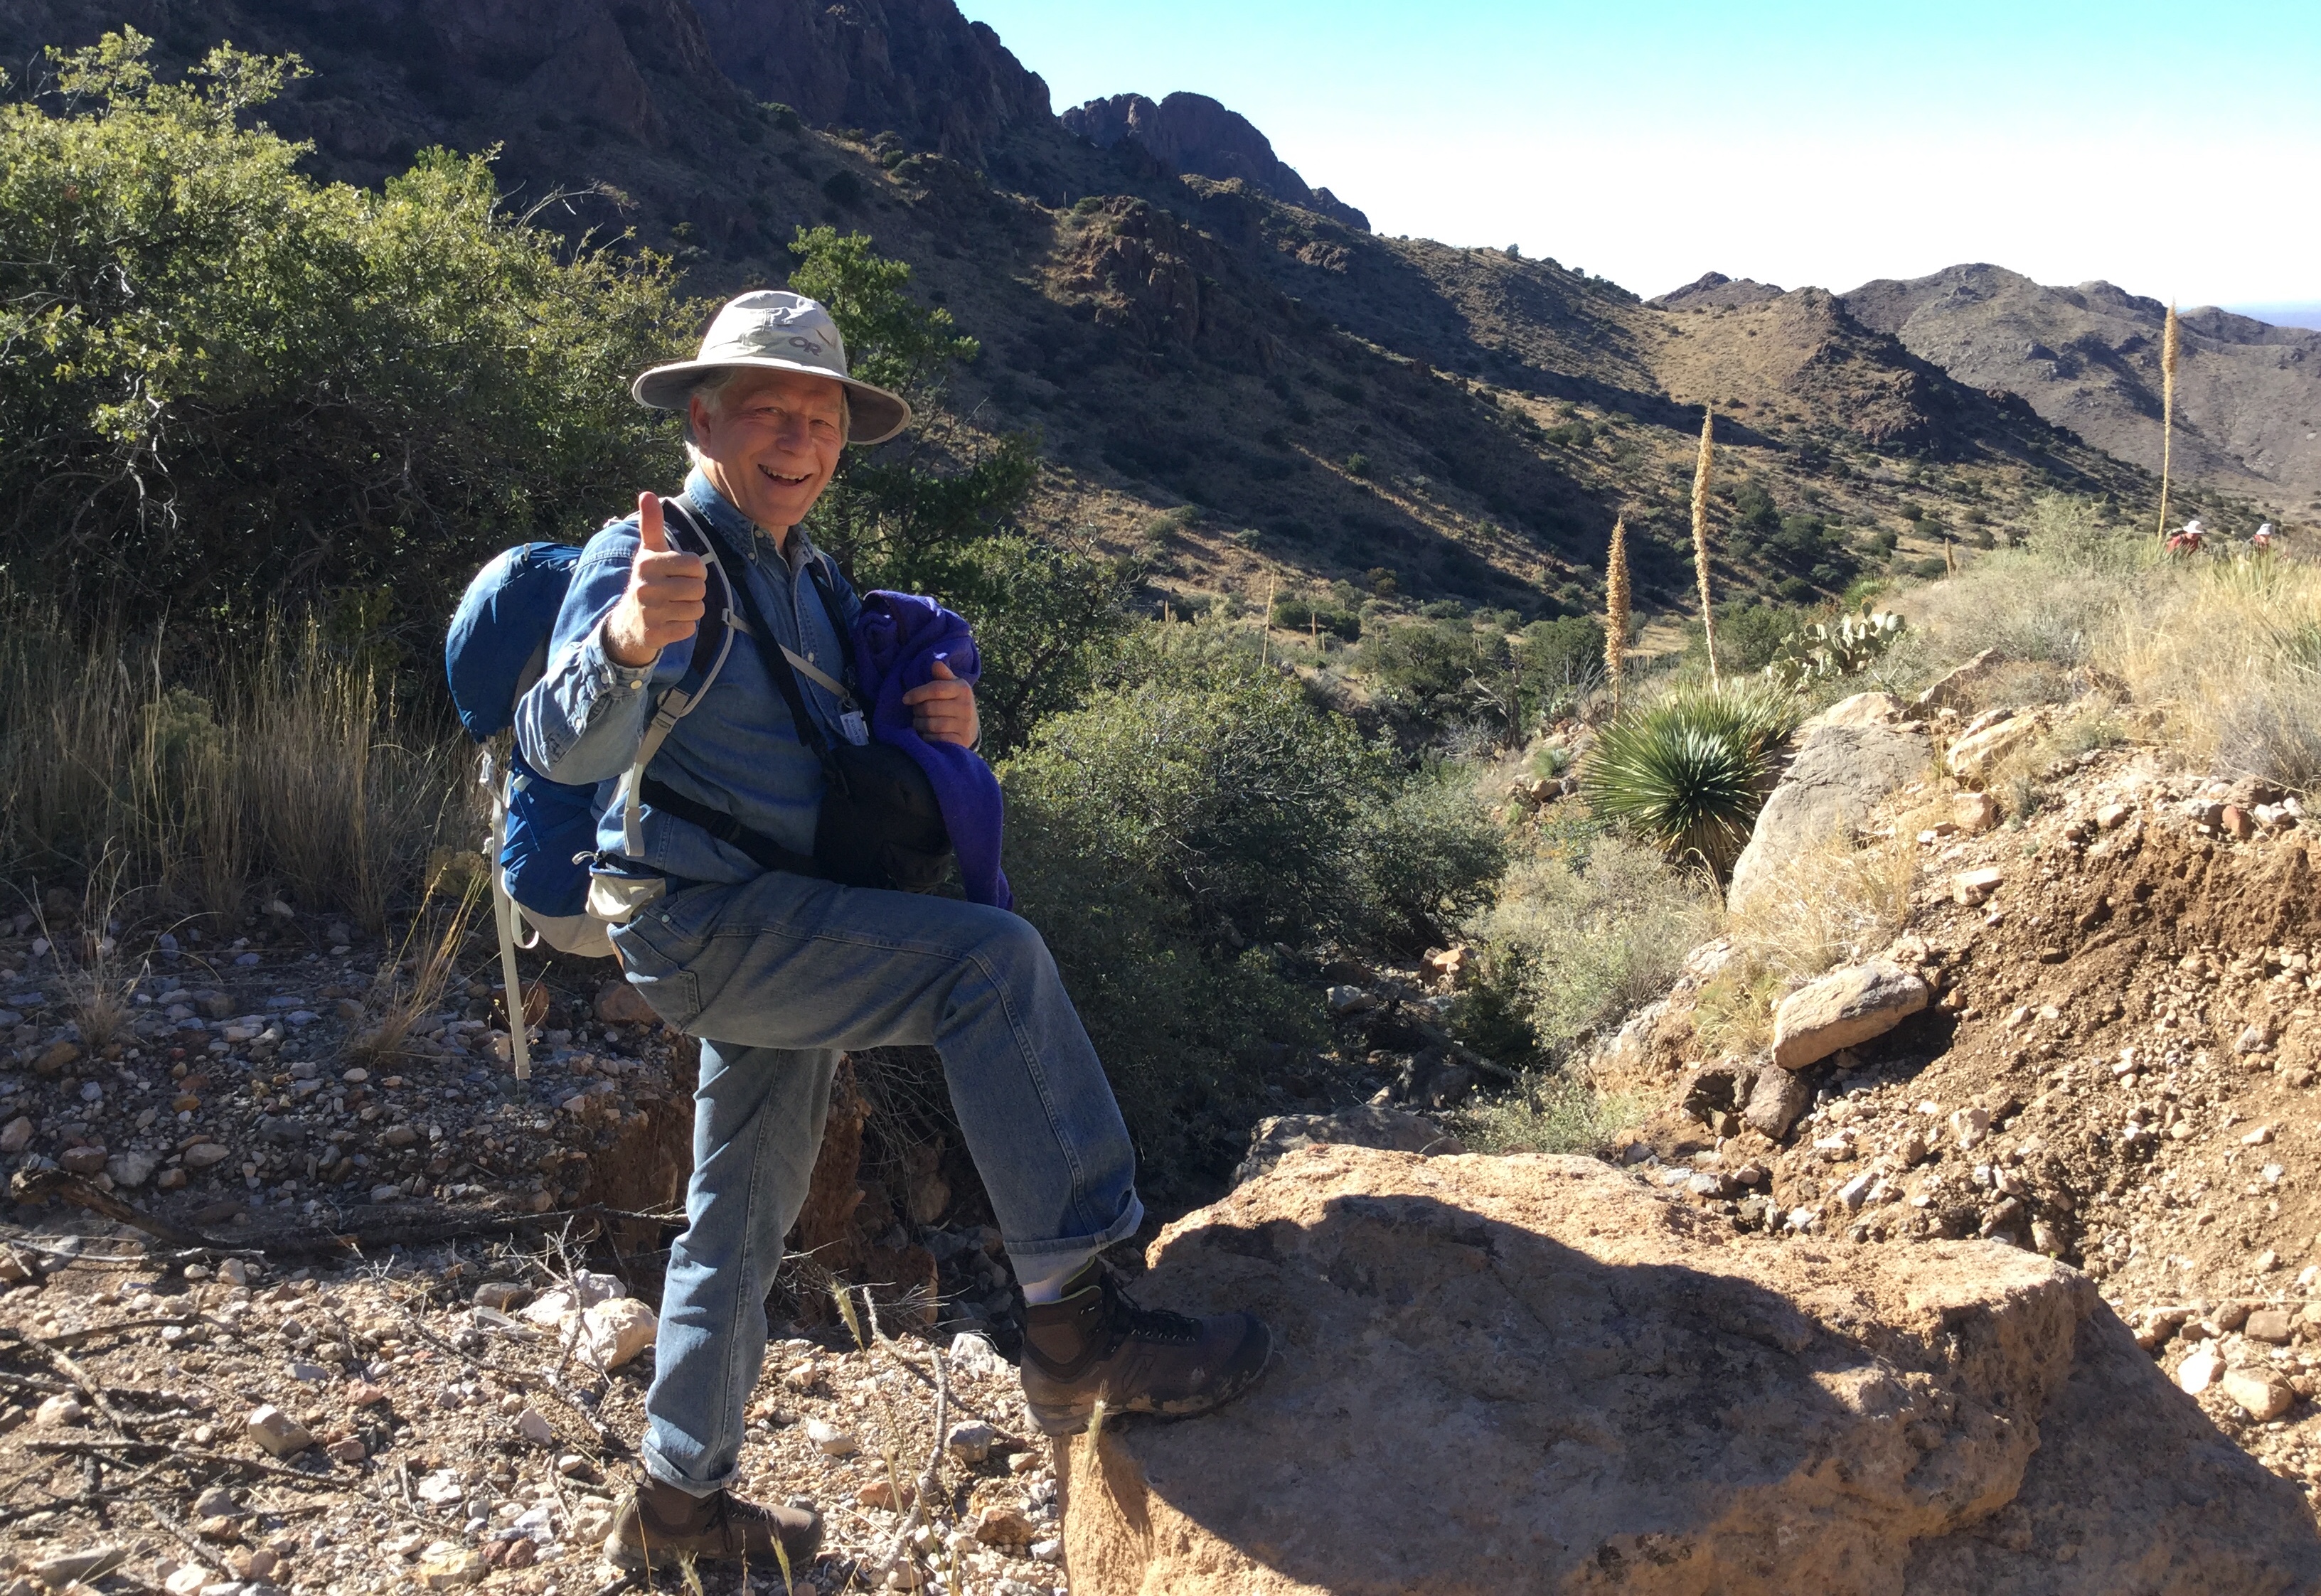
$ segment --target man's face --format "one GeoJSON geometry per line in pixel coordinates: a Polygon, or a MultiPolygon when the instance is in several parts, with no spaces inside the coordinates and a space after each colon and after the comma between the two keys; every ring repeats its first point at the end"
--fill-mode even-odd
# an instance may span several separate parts
{"type": "Polygon", "coordinates": [[[690,415],[696,448],[707,460],[715,485],[755,523],[770,530],[787,530],[802,521],[831,480],[842,448],[842,386],[833,379],[783,371],[745,370],[725,389],[715,413],[697,394],[691,401],[690,415]]]}

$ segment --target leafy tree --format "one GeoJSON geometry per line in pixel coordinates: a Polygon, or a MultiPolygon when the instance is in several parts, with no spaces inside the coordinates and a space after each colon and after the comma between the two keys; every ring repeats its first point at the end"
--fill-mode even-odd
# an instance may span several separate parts
{"type": "Polygon", "coordinates": [[[523,539],[576,535],[674,462],[670,438],[623,391],[629,375],[681,346],[702,311],[680,297],[665,260],[566,244],[503,209],[487,159],[431,150],[380,192],[313,182],[296,169],[308,149],[243,122],[304,68],[220,47],[179,84],[159,83],[145,60],[150,41],[126,30],[56,60],[57,95],[0,106],[0,560],[8,581],[71,609],[108,608],[136,625],[160,619],[248,642],[273,604],[322,605],[379,639],[416,639],[440,627],[451,596],[488,551],[523,539]]]}

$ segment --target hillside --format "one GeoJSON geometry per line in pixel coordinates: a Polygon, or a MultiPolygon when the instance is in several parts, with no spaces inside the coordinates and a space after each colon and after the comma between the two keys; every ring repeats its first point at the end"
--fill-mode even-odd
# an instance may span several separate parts
{"type": "MultiPolygon", "coordinates": [[[[1872,281],[1843,296],[1849,311],[1867,327],[1896,335],[1906,348],[1964,384],[2018,393],[2044,418],[2124,460],[2156,471],[2161,452],[2162,303],[2097,281],[2069,287],[2045,286],[2001,268],[1972,263],[1908,281],[1872,281]]],[[[2175,467],[2188,477],[2278,505],[2321,507],[2321,331],[2271,324],[2210,307],[2182,315],[2175,467]]]]}
{"type": "Polygon", "coordinates": [[[704,295],[784,277],[796,229],[825,222],[868,231],[985,346],[956,394],[980,430],[1037,430],[1045,463],[1041,519],[1161,555],[1153,597],[1188,605],[1340,579],[1361,583],[1391,609],[1443,596],[1537,615],[1595,607],[1611,521],[1630,512],[1640,601],[1678,607],[1691,585],[1683,502],[1702,403],[1721,412],[1720,542],[1725,587],[1807,599],[2007,521],[2035,492],[2058,485],[2132,500],[2149,492],[2141,475],[2049,427],[2016,402],[1958,382],[1815,289],[1734,308],[1661,310],[1552,262],[1372,235],[1327,189],[1307,191],[1247,122],[1197,96],[1107,104],[1107,149],[1055,118],[1042,81],[944,0],[827,12],[727,0],[498,0],[481,5],[357,0],[325,10],[250,0],[41,0],[0,14],[0,58],[34,68],[41,43],[81,44],[125,22],[155,36],[165,71],[226,37],[246,49],[299,52],[314,71],[268,113],[280,131],[314,141],[319,174],[377,184],[429,143],[494,148],[512,201],[569,232],[634,238],[676,257],[704,295]],[[1155,511],[1184,505],[1163,546],[1149,530],[1155,511]],[[1130,132],[1167,127],[1167,159],[1130,132]]]}

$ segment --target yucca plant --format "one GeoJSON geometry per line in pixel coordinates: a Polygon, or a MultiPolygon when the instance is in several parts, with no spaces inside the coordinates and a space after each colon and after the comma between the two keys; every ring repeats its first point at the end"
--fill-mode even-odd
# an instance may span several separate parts
{"type": "Polygon", "coordinates": [[[1620,709],[1628,631],[1631,619],[1631,593],[1627,558],[1625,547],[1625,517],[1616,518],[1607,560],[1606,586],[1606,599],[1605,642],[1606,670],[1611,691],[1614,720],[1617,719],[1620,709]]]}
{"type": "Polygon", "coordinates": [[[1616,721],[1600,735],[1580,779],[1583,794],[1597,815],[1649,840],[1674,860],[1698,862],[1722,880],[1745,845],[1771,779],[1776,750],[1802,718],[1797,697],[1775,684],[1761,681],[1678,690],[1634,717],[1616,721]]]}
{"type": "Polygon", "coordinates": [[[1713,464],[1713,408],[1704,405],[1704,416],[1691,498],[1692,534],[1705,638],[1712,685],[1720,681],[1715,635],[1708,534],[1708,487],[1713,464]]]}
{"type": "Polygon", "coordinates": [[[2180,348],[2179,317],[2172,300],[2165,319],[2162,356],[2163,391],[2163,447],[2157,535],[2165,540],[2172,450],[2172,416],[2180,348]]]}

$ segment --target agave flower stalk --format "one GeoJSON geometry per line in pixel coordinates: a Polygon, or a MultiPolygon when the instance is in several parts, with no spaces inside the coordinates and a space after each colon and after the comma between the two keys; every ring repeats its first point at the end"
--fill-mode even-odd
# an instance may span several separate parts
{"type": "Polygon", "coordinates": [[[1710,677],[1713,686],[1720,682],[1714,629],[1708,533],[1708,488],[1713,461],[1713,407],[1705,406],[1703,422],[1691,500],[1693,543],[1710,677]]]}
{"type": "Polygon", "coordinates": [[[1631,589],[1627,558],[1625,545],[1625,517],[1618,517],[1612,532],[1606,569],[1605,657],[1606,672],[1612,693],[1614,720],[1619,715],[1631,609],[1631,589]]]}
{"type": "Polygon", "coordinates": [[[2171,302],[2165,319],[2162,356],[2162,368],[2163,389],[2163,446],[2157,535],[2165,540],[2172,452],[2172,415],[2178,368],[2180,343],[2179,319],[2175,304],[2171,302]]]}

